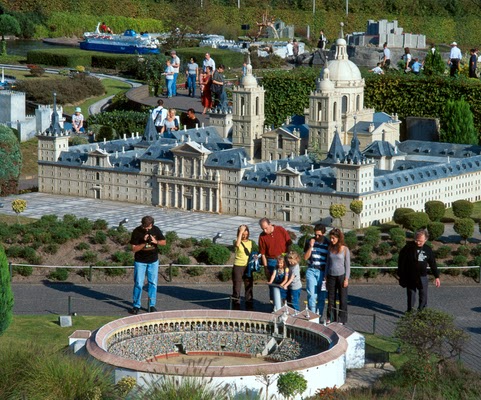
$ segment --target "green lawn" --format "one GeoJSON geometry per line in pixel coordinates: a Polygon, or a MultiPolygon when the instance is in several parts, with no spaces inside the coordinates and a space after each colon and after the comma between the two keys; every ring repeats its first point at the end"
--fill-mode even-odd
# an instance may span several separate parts
{"type": "Polygon", "coordinates": [[[76,330],[95,330],[118,317],[106,317],[76,316],[72,317],[73,326],[64,328],[60,327],[57,315],[43,315],[39,316],[25,315],[14,315],[12,323],[5,333],[0,338],[0,347],[7,346],[11,343],[35,343],[42,346],[46,346],[53,352],[60,350],[68,345],[68,337],[76,330]]]}

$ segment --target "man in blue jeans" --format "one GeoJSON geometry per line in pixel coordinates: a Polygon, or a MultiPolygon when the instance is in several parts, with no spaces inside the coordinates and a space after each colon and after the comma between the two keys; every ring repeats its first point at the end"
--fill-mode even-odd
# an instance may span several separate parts
{"type": "Polygon", "coordinates": [[[323,283],[325,280],[325,270],[328,251],[329,242],[324,235],[326,231],[326,227],[321,224],[316,224],[314,228],[314,237],[307,241],[304,250],[304,258],[308,263],[308,267],[306,273],[306,287],[308,302],[308,306],[309,310],[318,314],[322,320],[322,314],[323,316],[326,295],[325,284],[323,289],[323,283]]]}
{"type": "Polygon", "coordinates": [[[133,307],[129,312],[134,315],[137,315],[141,306],[141,301],[142,291],[146,274],[147,274],[149,303],[148,312],[157,312],[155,307],[156,303],[158,272],[159,263],[158,256],[158,246],[162,246],[166,245],[166,241],[162,232],[158,227],[154,225],[154,219],[150,216],[144,216],[141,221],[141,225],[132,232],[130,244],[134,253],[134,277],[133,300],[133,307]]]}

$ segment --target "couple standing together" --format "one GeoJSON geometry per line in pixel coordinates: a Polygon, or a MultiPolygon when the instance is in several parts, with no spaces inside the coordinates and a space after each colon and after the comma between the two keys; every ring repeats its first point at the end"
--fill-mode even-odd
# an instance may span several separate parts
{"type": "MultiPolygon", "coordinates": [[[[331,229],[329,241],[324,235],[327,230],[323,224],[317,224],[314,228],[315,236],[308,241],[304,250],[304,258],[308,263],[306,274],[306,287],[309,310],[323,316],[326,288],[329,294],[328,299],[327,321],[337,321],[336,313],[334,313],[336,294],[338,295],[340,305],[339,322],[343,323],[347,322],[347,290],[350,273],[350,251],[344,244],[344,235],[338,228],[331,229]]],[[[259,250],[267,279],[271,282],[273,274],[278,274],[279,258],[284,261],[282,256],[287,254],[292,241],[287,231],[282,227],[271,223],[268,218],[262,218],[259,222],[262,232],[259,237],[259,250]]],[[[249,238],[249,228],[245,225],[241,225],[238,230],[237,240],[235,244],[236,254],[233,271],[233,292],[234,308],[240,309],[240,293],[243,280],[245,287],[246,310],[253,310],[253,275],[246,276],[247,262],[245,247],[251,252],[254,244],[249,238]]],[[[289,265],[298,264],[290,251],[286,260],[289,265]]],[[[300,276],[288,278],[287,283],[300,282],[300,276]]],[[[291,273],[300,274],[299,268],[291,268],[291,273]]],[[[294,305],[299,308],[298,301],[293,301],[294,305]]],[[[281,265],[282,273],[285,267],[281,265]]],[[[293,287],[292,293],[297,289],[293,287]]],[[[288,285],[284,285],[286,290],[288,285]]]]}

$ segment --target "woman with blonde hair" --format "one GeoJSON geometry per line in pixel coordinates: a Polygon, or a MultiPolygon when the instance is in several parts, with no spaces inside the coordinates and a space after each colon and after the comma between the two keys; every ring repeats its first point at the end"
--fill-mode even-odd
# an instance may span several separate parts
{"type": "Polygon", "coordinates": [[[327,258],[326,269],[326,273],[327,277],[326,281],[328,294],[327,323],[337,321],[344,325],[347,321],[347,311],[348,283],[350,276],[350,253],[349,249],[344,242],[344,235],[340,229],[334,227],[329,234],[330,238],[329,251],[327,258]],[[339,301],[339,315],[337,319],[337,312],[333,312],[335,307],[336,295],[338,295],[339,301]]]}
{"type": "Polygon", "coordinates": [[[167,117],[162,120],[161,125],[161,131],[160,133],[165,137],[169,138],[173,138],[172,131],[176,131],[179,130],[179,122],[176,116],[176,110],[173,108],[169,108],[167,115],[167,117]]]}

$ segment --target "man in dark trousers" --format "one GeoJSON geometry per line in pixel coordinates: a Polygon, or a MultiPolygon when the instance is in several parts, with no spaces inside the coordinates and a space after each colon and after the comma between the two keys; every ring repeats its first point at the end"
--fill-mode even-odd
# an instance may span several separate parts
{"type": "Polygon", "coordinates": [[[154,225],[154,219],[150,216],[144,216],[141,221],[141,225],[134,229],[131,236],[132,251],[134,252],[134,277],[133,300],[133,307],[129,312],[134,315],[137,315],[141,306],[141,299],[142,291],[146,274],[147,274],[149,303],[148,308],[148,312],[157,312],[155,307],[156,303],[158,272],[159,263],[158,254],[158,246],[162,246],[166,245],[166,241],[162,232],[158,227],[154,225]]]}
{"type": "Polygon", "coordinates": [[[419,291],[419,310],[423,309],[427,306],[428,292],[428,285],[427,268],[429,266],[435,278],[435,286],[440,287],[439,273],[436,264],[434,254],[431,248],[425,244],[429,237],[427,229],[420,229],[415,232],[414,241],[406,244],[400,252],[398,262],[398,269],[399,283],[407,292],[407,312],[409,312],[415,307],[416,297],[416,291],[419,291]]]}

